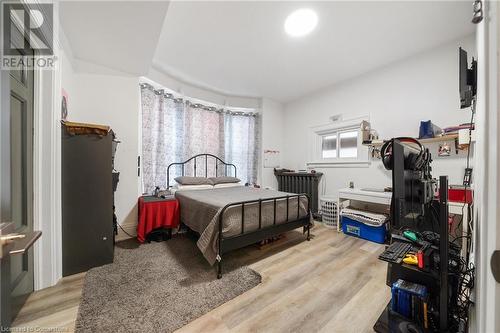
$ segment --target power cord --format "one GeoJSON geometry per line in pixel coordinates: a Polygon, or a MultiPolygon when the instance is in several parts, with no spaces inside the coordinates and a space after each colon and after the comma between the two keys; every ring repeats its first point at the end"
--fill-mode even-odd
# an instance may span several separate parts
{"type": "MultiPolygon", "coordinates": [[[[454,302],[450,302],[450,314],[452,321],[452,330],[458,332],[463,332],[467,331],[469,318],[469,309],[474,303],[471,299],[471,294],[475,281],[475,268],[474,264],[470,262],[470,253],[472,249],[472,245],[470,231],[472,231],[471,218],[468,210],[467,232],[467,236],[457,236],[451,241],[454,243],[458,240],[466,239],[466,259],[459,255],[452,258],[460,264],[450,268],[450,275],[456,279],[457,287],[457,296],[454,302]]],[[[470,167],[470,160],[472,137],[472,127],[474,123],[476,101],[474,98],[471,108],[471,118],[469,130],[469,136],[468,149],[466,163],[466,168],[470,167]]],[[[464,193],[465,197],[462,209],[462,216],[459,222],[455,228],[455,235],[463,224],[465,207],[467,206],[467,195],[468,183],[464,184],[464,193]]]]}
{"type": "Polygon", "coordinates": [[[129,233],[125,231],[123,227],[118,223],[117,222],[118,227],[127,235],[132,238],[134,238],[137,236],[133,236],[129,234],[129,233]]]}
{"type": "MultiPolygon", "coordinates": [[[[471,110],[471,117],[469,130],[469,134],[468,149],[466,161],[466,169],[470,168],[470,153],[472,149],[472,128],[474,121],[475,110],[476,102],[475,98],[472,103],[471,110]]],[[[467,190],[469,186],[467,183],[464,186],[464,202],[462,206],[462,214],[459,223],[455,227],[455,236],[463,224],[464,216],[464,212],[467,205],[466,198],[467,194],[467,190]]],[[[454,241],[459,238],[467,238],[467,254],[468,256],[471,249],[470,239],[470,235],[465,236],[459,236],[455,237],[454,241]]],[[[469,230],[470,226],[469,221],[465,221],[467,222],[467,227],[469,230]]],[[[467,215],[470,219],[469,211],[467,215]]],[[[469,262],[469,258],[467,258],[467,262],[469,262]]]]}

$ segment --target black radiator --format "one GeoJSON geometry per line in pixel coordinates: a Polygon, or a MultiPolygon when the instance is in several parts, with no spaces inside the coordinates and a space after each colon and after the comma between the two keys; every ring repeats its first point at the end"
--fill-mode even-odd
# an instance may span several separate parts
{"type": "Polygon", "coordinates": [[[294,193],[304,193],[308,194],[311,200],[311,209],[313,213],[317,213],[318,209],[318,192],[319,182],[323,174],[318,172],[314,173],[307,173],[285,172],[275,171],[275,175],[278,181],[278,190],[280,191],[294,193]]]}

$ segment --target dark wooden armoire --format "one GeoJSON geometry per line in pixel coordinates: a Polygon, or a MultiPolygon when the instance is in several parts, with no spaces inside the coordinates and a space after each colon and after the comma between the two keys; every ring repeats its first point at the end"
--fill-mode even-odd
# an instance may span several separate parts
{"type": "Polygon", "coordinates": [[[80,124],[65,122],[62,126],[62,231],[63,276],[69,275],[85,271],[93,267],[99,266],[113,262],[114,251],[113,198],[112,174],[113,134],[106,126],[80,124]]]}

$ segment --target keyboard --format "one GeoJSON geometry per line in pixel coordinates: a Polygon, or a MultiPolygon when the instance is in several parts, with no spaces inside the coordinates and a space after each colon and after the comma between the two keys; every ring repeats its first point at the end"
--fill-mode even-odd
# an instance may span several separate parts
{"type": "Polygon", "coordinates": [[[397,264],[401,263],[407,252],[411,250],[412,246],[411,244],[404,242],[399,242],[395,241],[397,242],[392,243],[383,253],[379,255],[379,259],[382,260],[397,264]]]}

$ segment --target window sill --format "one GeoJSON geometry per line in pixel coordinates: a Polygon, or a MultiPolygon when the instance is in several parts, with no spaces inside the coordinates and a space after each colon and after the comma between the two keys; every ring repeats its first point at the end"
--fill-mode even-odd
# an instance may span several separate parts
{"type": "Polygon", "coordinates": [[[352,161],[314,161],[308,162],[306,163],[307,167],[311,167],[332,168],[367,168],[371,165],[371,161],[367,160],[363,161],[356,161],[350,160],[352,161]]]}

